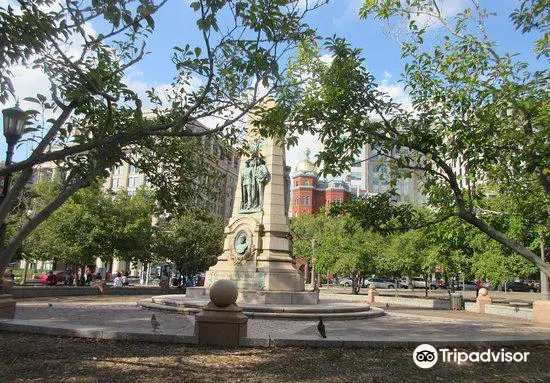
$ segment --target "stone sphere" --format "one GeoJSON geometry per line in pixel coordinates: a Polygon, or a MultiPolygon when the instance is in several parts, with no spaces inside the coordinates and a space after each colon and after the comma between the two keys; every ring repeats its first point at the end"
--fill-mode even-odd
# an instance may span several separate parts
{"type": "Polygon", "coordinates": [[[479,288],[479,293],[477,293],[481,296],[487,296],[488,294],[488,290],[485,288],[481,288],[480,290],[479,288]]]}
{"type": "Polygon", "coordinates": [[[226,307],[236,302],[238,295],[238,290],[236,285],[232,281],[222,279],[215,282],[210,288],[210,299],[216,306],[221,307],[226,307]]]}

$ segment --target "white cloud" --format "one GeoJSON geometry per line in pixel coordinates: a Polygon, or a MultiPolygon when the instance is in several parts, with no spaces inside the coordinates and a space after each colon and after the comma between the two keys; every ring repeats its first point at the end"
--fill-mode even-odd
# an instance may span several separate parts
{"type": "Polygon", "coordinates": [[[338,27],[341,27],[347,20],[354,19],[358,19],[359,10],[364,1],[365,0],[347,0],[346,3],[347,3],[342,14],[339,16],[333,16],[333,24],[338,27]]]}
{"type": "Polygon", "coordinates": [[[393,76],[389,71],[385,70],[383,73],[381,83],[377,89],[393,99],[393,101],[401,104],[404,109],[408,110],[412,110],[412,104],[410,95],[405,91],[404,87],[400,83],[396,82],[390,82],[390,80],[393,76]]]}
{"type": "MultiPolygon", "coordinates": [[[[20,101],[20,106],[24,109],[34,109],[38,105],[22,100],[27,97],[35,97],[37,93],[44,94],[47,98],[50,93],[50,83],[47,76],[41,70],[23,66],[16,66],[11,68],[13,74],[12,81],[15,91],[16,96],[20,101]]],[[[74,34],[69,41],[60,43],[60,46],[68,56],[77,57],[81,55],[82,51],[81,47],[84,41],[80,35],[74,34]]],[[[47,12],[59,10],[61,0],[58,0],[49,5],[41,5],[40,9],[47,12]]],[[[20,11],[20,6],[12,0],[0,0],[0,6],[5,8],[9,5],[13,8],[16,13],[20,11]]],[[[97,33],[91,23],[88,22],[83,25],[83,29],[88,36],[96,36],[97,33]]],[[[0,104],[0,107],[8,107],[15,102],[9,99],[5,104],[0,104]]]]}
{"type": "MultiPolygon", "coordinates": [[[[453,16],[464,10],[469,2],[469,0],[441,0],[437,2],[442,15],[446,18],[452,17],[453,16]]],[[[417,20],[421,26],[424,26],[428,28],[437,28],[441,26],[440,21],[425,15],[418,15],[417,20]]]]}
{"type": "Polygon", "coordinates": [[[293,171],[297,163],[305,158],[305,148],[309,148],[311,151],[310,159],[315,162],[316,158],[316,155],[322,150],[324,146],[316,136],[314,136],[310,133],[306,133],[298,137],[298,144],[292,147],[286,151],[286,165],[291,166],[293,171]]]}
{"type": "Polygon", "coordinates": [[[319,59],[323,62],[329,65],[331,65],[334,59],[334,56],[327,54],[322,54],[319,59]]]}

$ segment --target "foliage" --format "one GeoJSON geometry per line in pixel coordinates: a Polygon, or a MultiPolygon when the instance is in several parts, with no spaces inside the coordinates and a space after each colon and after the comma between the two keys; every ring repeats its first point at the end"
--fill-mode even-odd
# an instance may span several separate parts
{"type": "MultiPolygon", "coordinates": [[[[121,161],[131,151],[140,147],[166,144],[164,139],[155,140],[150,137],[190,139],[196,137],[217,135],[222,141],[233,144],[241,139],[242,118],[276,89],[297,87],[284,75],[285,67],[279,64],[298,43],[314,38],[315,33],[303,20],[306,15],[320,5],[309,1],[305,6],[299,1],[240,1],[200,0],[189,3],[196,19],[182,21],[196,26],[203,40],[196,46],[183,42],[174,48],[172,56],[175,76],[169,91],[165,95],[153,89],[148,92],[149,101],[156,105],[151,114],[142,111],[143,99],[128,86],[127,71],[146,55],[146,40],[155,28],[155,14],[169,0],[107,0],[91,1],[20,0],[17,7],[1,6],[2,46],[0,53],[0,100],[4,102],[17,93],[12,84],[14,68],[20,65],[40,69],[50,80],[51,95],[17,95],[46,109],[46,116],[53,115],[40,128],[44,132],[29,157],[0,170],[0,176],[19,173],[19,179],[0,206],[0,222],[5,222],[15,201],[23,195],[25,186],[32,176],[33,167],[54,161],[66,176],[58,194],[41,210],[27,220],[0,255],[0,267],[5,267],[25,238],[78,190],[87,186],[121,161]],[[199,122],[208,116],[218,122],[214,128],[205,128],[199,122]]],[[[184,167],[195,156],[168,160],[184,167]]],[[[159,169],[143,163],[142,167],[155,174],[159,169]]],[[[191,174],[183,170],[174,173],[187,179],[191,174]]],[[[28,134],[24,139],[34,139],[28,134]]]]}
{"type": "MultiPolygon", "coordinates": [[[[95,263],[96,256],[108,261],[113,257],[132,261],[142,261],[150,258],[151,221],[154,205],[152,194],[140,189],[134,197],[129,197],[124,190],[117,194],[101,192],[99,182],[90,187],[83,189],[73,195],[70,199],[31,234],[23,244],[23,251],[27,259],[51,260],[81,266],[95,263]]],[[[35,189],[55,189],[55,182],[45,181],[36,185],[35,189]]],[[[39,200],[33,206],[40,209],[39,200]]]]}
{"type": "MultiPolygon", "coordinates": [[[[484,182],[493,182],[501,193],[522,200],[522,191],[529,190],[529,200],[537,201],[535,213],[524,208],[525,220],[537,223],[537,230],[546,238],[548,231],[548,197],[550,190],[550,165],[548,113],[549,97],[547,82],[548,71],[534,72],[512,54],[499,54],[501,48],[487,34],[485,26],[491,14],[474,2],[472,7],[452,18],[445,18],[434,0],[414,0],[403,2],[387,0],[383,1],[367,1],[362,8],[362,17],[372,16],[384,20],[395,17],[405,21],[409,28],[402,45],[404,64],[403,82],[411,97],[413,110],[408,111],[379,92],[373,77],[365,68],[365,58],[341,38],[326,39],[323,46],[333,58],[331,63],[323,63],[314,47],[303,47],[308,54],[299,55],[296,60],[309,72],[306,83],[294,93],[279,93],[277,107],[262,109],[256,122],[260,131],[278,136],[285,134],[292,136],[286,141],[293,143],[295,134],[308,131],[319,136],[325,146],[318,156],[328,174],[338,174],[348,169],[363,145],[368,144],[391,164],[391,185],[415,172],[423,178],[423,190],[435,213],[434,224],[456,216],[535,264],[546,273],[550,275],[550,264],[544,261],[530,248],[530,244],[514,238],[492,226],[483,213],[484,182]],[[439,22],[444,33],[442,40],[431,38],[427,29],[417,22],[424,16],[439,22]]],[[[347,210],[369,227],[388,230],[386,225],[410,222],[409,227],[422,227],[432,222],[419,222],[410,216],[411,210],[391,203],[392,194],[388,193],[370,202],[356,200],[347,206],[347,210]],[[391,215],[391,220],[378,218],[391,215]],[[363,217],[375,217],[372,222],[363,217]]],[[[302,72],[296,71],[293,76],[304,77],[302,72]]]]}
{"type": "Polygon", "coordinates": [[[161,221],[153,239],[152,246],[153,253],[158,261],[164,262],[168,260],[173,263],[178,271],[184,275],[191,276],[205,270],[216,262],[217,257],[223,252],[223,224],[218,218],[207,212],[191,212],[165,221],[161,221]]]}
{"type": "Polygon", "coordinates": [[[356,295],[360,289],[360,283],[367,273],[375,273],[375,259],[384,251],[385,242],[382,236],[364,231],[360,224],[354,219],[347,217],[333,217],[323,214],[319,214],[315,216],[304,215],[299,220],[293,221],[292,227],[294,234],[294,250],[296,256],[306,256],[310,261],[313,253],[311,239],[316,238],[315,259],[314,263],[317,270],[324,272],[330,271],[342,276],[351,276],[353,283],[353,291],[356,295]]]}

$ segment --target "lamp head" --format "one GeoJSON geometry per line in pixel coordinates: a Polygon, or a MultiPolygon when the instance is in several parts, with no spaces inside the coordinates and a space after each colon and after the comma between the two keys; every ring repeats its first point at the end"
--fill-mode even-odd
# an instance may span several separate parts
{"type": "Polygon", "coordinates": [[[25,111],[20,108],[18,102],[17,102],[15,107],[5,109],[2,111],[3,115],[3,122],[4,134],[9,144],[16,143],[20,138],[23,133],[24,127],[27,120],[27,116],[25,111]]]}

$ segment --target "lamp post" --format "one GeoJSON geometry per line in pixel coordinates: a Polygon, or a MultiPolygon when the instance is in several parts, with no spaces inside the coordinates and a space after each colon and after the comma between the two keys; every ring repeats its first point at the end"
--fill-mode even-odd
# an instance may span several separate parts
{"type": "MultiPolygon", "coordinates": [[[[5,167],[7,167],[11,164],[15,146],[21,137],[22,136],[27,117],[25,112],[19,107],[19,103],[17,102],[15,107],[5,109],[2,111],[3,117],[3,129],[7,144],[7,150],[6,154],[5,167]]],[[[9,190],[11,178],[11,173],[4,176],[2,192],[0,196],[0,205],[4,202],[9,190]]],[[[0,246],[2,250],[5,248],[6,222],[4,220],[0,227],[0,246]]]]}
{"type": "Polygon", "coordinates": [[[311,282],[313,286],[314,290],[316,288],[315,271],[315,252],[317,245],[317,241],[314,237],[311,241],[312,247],[312,263],[311,278],[311,282]]]}

